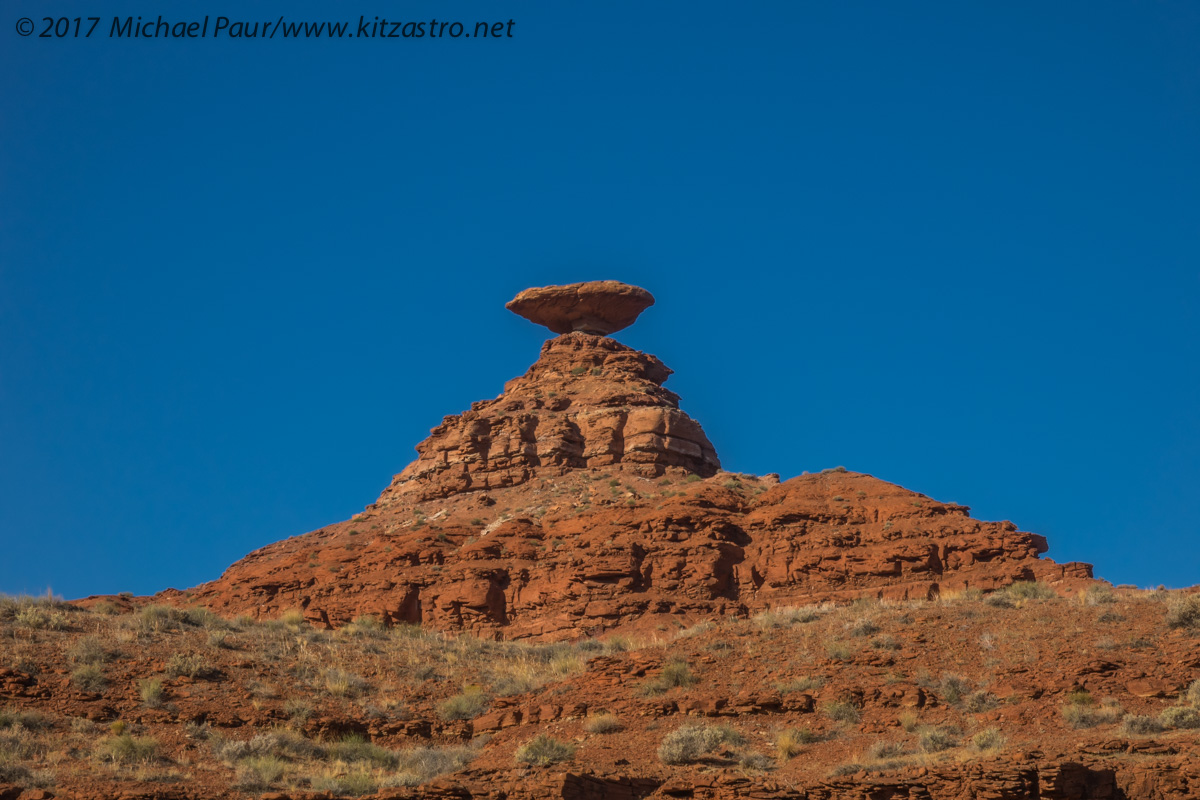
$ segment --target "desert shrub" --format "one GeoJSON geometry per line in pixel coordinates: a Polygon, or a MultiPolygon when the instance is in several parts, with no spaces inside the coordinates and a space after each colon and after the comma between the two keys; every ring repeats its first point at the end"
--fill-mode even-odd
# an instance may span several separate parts
{"type": "Polygon", "coordinates": [[[1181,706],[1175,706],[1164,710],[1158,718],[1167,729],[1195,729],[1200,728],[1200,711],[1193,707],[1181,706]]]}
{"type": "Polygon", "coordinates": [[[829,642],[826,646],[826,654],[832,660],[842,662],[850,662],[853,658],[853,652],[845,645],[838,642],[829,642]]]}
{"type": "Polygon", "coordinates": [[[901,727],[906,731],[910,733],[916,732],[920,725],[919,714],[913,711],[907,711],[900,714],[898,721],[901,727]]]}
{"type": "Polygon", "coordinates": [[[344,775],[328,774],[315,778],[311,780],[311,789],[315,792],[326,792],[338,795],[359,796],[375,792],[378,787],[378,783],[372,774],[364,770],[359,770],[344,775]]]}
{"type": "Polygon", "coordinates": [[[782,694],[811,691],[822,687],[825,683],[825,679],[821,677],[802,676],[785,682],[775,683],[774,688],[782,694]]]}
{"type": "Polygon", "coordinates": [[[419,747],[396,752],[396,776],[392,779],[397,785],[406,786],[418,785],[442,774],[453,772],[465,766],[478,754],[478,747],[451,746],[449,747],[419,747]]]}
{"type": "Polygon", "coordinates": [[[1080,594],[1081,600],[1086,606],[1096,606],[1117,603],[1117,597],[1108,587],[1096,584],[1089,587],[1080,594]]]}
{"type": "Polygon", "coordinates": [[[871,636],[879,632],[880,628],[873,620],[865,617],[858,619],[847,625],[847,629],[852,636],[863,637],[871,636]]]}
{"type": "Polygon", "coordinates": [[[715,751],[723,744],[740,745],[746,740],[732,727],[725,725],[718,726],[704,725],[686,725],[666,735],[658,750],[658,757],[663,763],[672,765],[692,763],[702,760],[705,756],[715,751]]]}
{"type": "Polygon", "coordinates": [[[1177,598],[1169,602],[1165,619],[1169,628],[1200,628],[1200,594],[1194,594],[1186,597],[1177,598]]]}
{"type": "Polygon", "coordinates": [[[745,753],[738,760],[738,766],[745,770],[762,771],[766,771],[770,769],[774,766],[774,761],[768,756],[758,753],[745,753]]]}
{"type": "Polygon", "coordinates": [[[1000,590],[989,594],[984,597],[983,601],[986,605],[999,608],[1015,608],[1016,604],[1012,596],[1003,590],[1000,590]]]}
{"type": "Polygon", "coordinates": [[[1161,721],[1153,716],[1135,715],[1131,714],[1124,717],[1122,721],[1122,732],[1127,735],[1149,735],[1161,733],[1165,728],[1161,721]]]}
{"type": "Polygon", "coordinates": [[[1056,597],[1055,591],[1047,585],[1036,581],[1016,581],[1004,589],[1015,600],[1043,600],[1056,597]]]}
{"type": "Polygon", "coordinates": [[[900,742],[890,741],[878,741],[871,745],[867,754],[871,759],[881,761],[902,757],[908,752],[904,744],[900,742]]]}
{"type": "Polygon", "coordinates": [[[291,627],[300,627],[306,625],[306,620],[303,612],[297,609],[291,609],[283,613],[279,619],[284,625],[291,627]]]}
{"type": "Polygon", "coordinates": [[[898,640],[889,635],[884,635],[871,640],[870,645],[872,648],[880,650],[900,650],[902,646],[898,640]]]}
{"type": "Polygon", "coordinates": [[[19,764],[7,763],[0,760],[0,783],[8,783],[20,785],[28,783],[32,780],[32,773],[25,767],[19,764]]]}
{"type": "Polygon", "coordinates": [[[23,711],[10,708],[2,708],[0,712],[0,729],[5,729],[18,727],[31,731],[45,728],[49,726],[49,721],[42,713],[35,711],[23,711]]]}
{"type": "Polygon", "coordinates": [[[785,729],[776,736],[775,743],[776,750],[781,760],[787,760],[802,752],[803,746],[817,741],[817,736],[807,729],[785,729]]]}
{"type": "Polygon", "coordinates": [[[852,703],[841,701],[832,701],[822,705],[821,710],[828,718],[835,721],[852,723],[857,722],[860,718],[859,710],[852,703]]]}
{"type": "Polygon", "coordinates": [[[185,624],[190,624],[190,619],[186,613],[178,609],[160,605],[150,605],[141,608],[135,619],[135,624],[138,629],[147,633],[154,633],[179,629],[185,624]]]}
{"type": "Polygon", "coordinates": [[[518,748],[515,755],[516,762],[538,766],[546,766],[568,760],[574,755],[574,748],[545,734],[540,734],[518,748]]]}
{"type": "Polygon", "coordinates": [[[989,710],[995,707],[998,703],[997,699],[985,690],[978,690],[967,695],[963,702],[963,707],[967,712],[974,713],[978,713],[989,710]]]}
{"type": "Polygon", "coordinates": [[[327,691],[331,694],[342,697],[356,697],[365,691],[369,684],[364,678],[353,673],[339,669],[327,669],[324,674],[324,684],[327,691]]]}
{"type": "Polygon", "coordinates": [[[71,662],[76,664],[95,665],[106,663],[116,657],[117,654],[107,648],[99,638],[92,636],[88,636],[80,639],[74,644],[68,652],[68,656],[71,662]]]}
{"type": "Polygon", "coordinates": [[[95,754],[103,760],[118,764],[143,763],[157,760],[159,753],[159,743],[153,737],[135,737],[128,733],[124,733],[101,741],[96,747],[95,754]]]}
{"type": "Polygon", "coordinates": [[[209,735],[208,740],[209,746],[215,758],[230,764],[239,763],[249,758],[272,757],[299,760],[325,757],[326,751],[321,746],[294,732],[282,729],[276,729],[271,731],[259,733],[247,740],[227,739],[219,735],[209,735]]]}
{"type": "Polygon", "coordinates": [[[1071,727],[1077,729],[1088,729],[1102,725],[1114,723],[1122,719],[1124,713],[1120,706],[1115,701],[1107,700],[1103,705],[1097,705],[1093,699],[1086,693],[1072,693],[1075,697],[1075,702],[1070,695],[1067,703],[1062,709],[1062,714],[1065,722],[1071,727]]]}
{"type": "Polygon", "coordinates": [[[101,692],[107,687],[107,680],[102,668],[98,665],[90,664],[78,668],[71,673],[71,683],[85,692],[101,692]]]}
{"type": "Polygon", "coordinates": [[[33,629],[60,631],[69,628],[69,619],[64,611],[47,607],[41,604],[30,604],[19,609],[14,616],[14,621],[17,625],[33,629]]]}
{"type": "Polygon", "coordinates": [[[1191,683],[1183,695],[1183,701],[1194,707],[1200,707],[1200,680],[1196,680],[1191,683]]]}
{"type": "Polygon", "coordinates": [[[609,713],[605,713],[590,718],[585,725],[585,730],[590,733],[603,734],[614,733],[623,730],[624,726],[620,719],[614,715],[609,713]]]}
{"type": "Polygon", "coordinates": [[[208,632],[207,641],[208,645],[220,649],[225,649],[230,646],[228,640],[229,632],[226,630],[213,630],[208,632]]]}
{"type": "Polygon", "coordinates": [[[238,763],[237,770],[237,788],[253,791],[264,790],[277,783],[285,774],[287,767],[287,762],[273,756],[256,756],[245,759],[238,763]]]}
{"type": "Polygon", "coordinates": [[[934,726],[921,731],[918,737],[918,744],[921,750],[927,753],[936,753],[959,746],[962,734],[961,730],[953,726],[934,726]]]}
{"type": "Polygon", "coordinates": [[[167,677],[186,677],[194,679],[210,677],[215,671],[202,655],[193,653],[192,654],[174,653],[167,662],[165,669],[167,677]]]}
{"type": "Polygon", "coordinates": [[[661,694],[666,692],[673,688],[680,687],[685,688],[694,684],[698,681],[691,672],[687,663],[683,661],[673,661],[665,664],[657,677],[643,685],[642,694],[650,696],[661,694]]]}
{"type": "Polygon", "coordinates": [[[312,705],[303,700],[293,698],[286,701],[283,706],[283,710],[291,722],[302,723],[308,719],[313,713],[312,705]]]}
{"type": "Polygon", "coordinates": [[[327,758],[348,762],[368,762],[377,766],[385,767],[394,763],[395,758],[393,752],[367,741],[363,736],[356,734],[351,734],[344,737],[338,742],[327,746],[326,751],[327,758]]]}
{"type": "Polygon", "coordinates": [[[810,606],[802,607],[781,607],[761,612],[753,617],[752,621],[761,629],[769,629],[807,623],[814,621],[820,617],[820,612],[816,607],[810,606]]]}
{"type": "Polygon", "coordinates": [[[118,616],[121,612],[120,608],[113,602],[106,600],[102,600],[92,605],[89,610],[95,614],[106,616],[118,616]]]}
{"type": "Polygon", "coordinates": [[[972,747],[978,751],[997,750],[1003,746],[1005,739],[1000,730],[994,727],[989,727],[975,734],[971,740],[972,747]]]}
{"type": "Polygon", "coordinates": [[[960,676],[949,674],[944,674],[937,687],[938,695],[943,701],[952,706],[957,706],[963,703],[964,699],[971,691],[970,683],[960,676]]]}
{"type": "Polygon", "coordinates": [[[444,720],[457,720],[474,718],[484,711],[488,704],[487,698],[478,687],[468,687],[465,691],[449,698],[438,705],[437,710],[439,716],[444,720]]]}
{"type": "Polygon", "coordinates": [[[158,708],[162,706],[164,701],[164,691],[162,681],[157,679],[143,679],[138,682],[139,688],[139,694],[143,702],[149,707],[154,708],[158,708]]]}

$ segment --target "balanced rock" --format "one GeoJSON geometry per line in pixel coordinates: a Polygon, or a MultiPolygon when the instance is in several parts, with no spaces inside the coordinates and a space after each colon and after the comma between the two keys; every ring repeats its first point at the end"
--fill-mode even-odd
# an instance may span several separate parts
{"type": "Polygon", "coordinates": [[[530,288],[520,293],[505,306],[515,313],[558,334],[581,332],[606,336],[632,325],[642,311],[654,304],[654,297],[645,289],[615,281],[594,281],[567,285],[530,288]]]}

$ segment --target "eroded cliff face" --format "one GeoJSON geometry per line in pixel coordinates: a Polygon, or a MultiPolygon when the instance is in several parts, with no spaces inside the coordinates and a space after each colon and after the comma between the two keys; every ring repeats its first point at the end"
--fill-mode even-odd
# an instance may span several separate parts
{"type": "Polygon", "coordinates": [[[923,599],[966,588],[991,590],[1023,578],[1070,584],[1090,578],[1090,566],[1042,560],[1046,541],[1011,524],[975,521],[964,506],[943,503],[866,475],[833,470],[786,481],[720,472],[716,452],[699,425],[679,409],[679,398],[662,385],[671,372],[660,360],[602,336],[572,332],[547,341],[537,362],[497,398],[445,419],[418,448],[419,457],[395,478],[376,503],[355,519],[261,549],[233,565],[220,579],[192,590],[187,599],[227,612],[270,617],[298,607],[316,624],[336,626],[362,616],[505,638],[572,639],[617,628],[645,628],[671,618],[681,621],[746,614],[778,605],[860,597],[923,599]]]}

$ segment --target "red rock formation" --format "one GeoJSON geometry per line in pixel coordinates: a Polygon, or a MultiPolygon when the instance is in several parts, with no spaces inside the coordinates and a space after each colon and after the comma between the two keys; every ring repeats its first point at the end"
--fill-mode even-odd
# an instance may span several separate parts
{"type": "Polygon", "coordinates": [[[506,305],[508,309],[533,322],[548,327],[552,332],[560,334],[578,331],[601,335],[608,335],[632,325],[641,312],[655,303],[653,296],[646,290],[615,281],[596,281],[562,286],[539,287],[524,290],[506,305]]]}
{"type": "MultiPolygon", "coordinates": [[[[836,471],[786,481],[720,473],[718,456],[699,425],[679,409],[678,397],[662,386],[672,372],[658,359],[601,336],[573,331],[546,342],[538,361],[498,397],[444,420],[417,449],[420,456],[396,477],[376,502],[355,519],[261,549],[232,566],[224,576],[189,593],[187,599],[230,613],[272,616],[299,607],[315,622],[337,626],[359,615],[505,637],[573,638],[613,628],[649,625],[665,615],[688,618],[746,614],[778,605],[857,597],[930,598],[948,590],[995,589],[1022,578],[1074,583],[1091,578],[1088,564],[1058,565],[1038,557],[1048,549],[1045,540],[1011,524],[974,521],[963,506],[942,503],[868,476],[836,471]]],[[[602,313],[588,303],[605,296],[625,297],[633,287],[588,284],[522,293],[537,298],[584,297],[588,317],[602,313]]]]}

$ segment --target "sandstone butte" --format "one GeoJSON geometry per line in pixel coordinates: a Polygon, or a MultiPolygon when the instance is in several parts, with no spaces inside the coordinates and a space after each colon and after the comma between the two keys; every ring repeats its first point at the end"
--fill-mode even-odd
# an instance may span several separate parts
{"type": "Polygon", "coordinates": [[[780,481],[723,473],[714,446],[664,383],[673,372],[658,359],[607,337],[570,328],[613,330],[629,324],[654,300],[647,291],[611,281],[523,290],[507,307],[554,331],[568,331],[546,342],[537,361],[498,397],[443,420],[378,500],[354,519],[260,549],[233,565],[220,579],[193,589],[185,599],[230,615],[243,613],[268,618],[299,608],[313,624],[332,628],[368,614],[383,620],[504,638],[573,639],[615,629],[643,629],[668,616],[686,621],[750,614],[776,606],[867,597],[902,600],[936,598],[942,591],[992,590],[1023,579],[1073,587],[1091,578],[1091,565],[1044,560],[1048,542],[1011,524],[974,521],[967,507],[940,502],[866,475],[839,470],[780,481]]]}
{"type": "Polygon", "coordinates": [[[1044,538],[867,475],[836,468],[787,479],[724,472],[713,444],[665,385],[671,369],[607,336],[633,323],[655,300],[645,289],[605,281],[523,291],[507,307],[555,333],[526,374],[510,381],[500,395],[442,420],[377,500],[352,519],[255,550],[209,584],[146,598],[90,598],[60,610],[34,611],[0,603],[0,633],[13,649],[0,660],[0,798],[325,798],[351,795],[448,800],[787,798],[794,800],[1162,800],[1200,797],[1200,596],[1109,587],[1084,563],[1054,563],[1044,538]],[[159,751],[134,763],[114,753],[118,724],[158,738],[159,751]],[[566,747],[539,760],[525,752],[543,735],[566,747]],[[693,751],[667,746],[697,725],[693,751]],[[147,700],[146,676],[157,676],[161,697],[147,700]],[[54,734],[72,743],[52,758],[54,734]],[[101,664],[103,681],[78,677],[101,664]],[[345,733],[371,741],[337,745],[345,733]]]}

